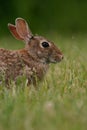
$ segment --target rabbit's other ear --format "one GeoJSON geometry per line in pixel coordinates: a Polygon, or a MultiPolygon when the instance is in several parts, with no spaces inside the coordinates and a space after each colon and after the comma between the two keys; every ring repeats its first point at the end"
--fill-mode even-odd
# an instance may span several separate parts
{"type": "Polygon", "coordinates": [[[24,19],[20,18],[17,18],[15,22],[16,22],[16,29],[19,35],[23,40],[24,38],[24,40],[27,44],[32,37],[33,36],[29,28],[27,23],[24,19]]]}
{"type": "Polygon", "coordinates": [[[21,38],[20,35],[17,33],[15,25],[8,23],[8,27],[10,31],[15,38],[19,40],[23,40],[22,36],[21,38]]]}

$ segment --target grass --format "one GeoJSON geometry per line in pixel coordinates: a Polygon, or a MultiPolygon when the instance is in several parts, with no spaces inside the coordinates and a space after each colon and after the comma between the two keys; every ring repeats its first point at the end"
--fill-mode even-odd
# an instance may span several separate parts
{"type": "MultiPolygon", "coordinates": [[[[13,83],[11,88],[10,90],[6,89],[4,85],[0,87],[0,130],[59,130],[87,130],[87,56],[86,58],[87,50],[87,40],[86,36],[82,36],[80,35],[78,36],[69,37],[61,36],[57,37],[53,37],[53,39],[63,51],[65,57],[63,61],[59,64],[53,65],[51,65],[49,70],[44,80],[44,81],[39,84],[39,88],[36,90],[32,85],[30,88],[24,87],[24,90],[23,88],[23,84],[25,87],[25,79],[20,80],[23,82],[22,86],[22,88],[20,82],[16,87],[13,83]]],[[[0,41],[0,47],[8,48],[13,49],[22,48],[23,46],[22,42],[17,42],[17,41],[10,38],[2,38],[0,41]]]]}

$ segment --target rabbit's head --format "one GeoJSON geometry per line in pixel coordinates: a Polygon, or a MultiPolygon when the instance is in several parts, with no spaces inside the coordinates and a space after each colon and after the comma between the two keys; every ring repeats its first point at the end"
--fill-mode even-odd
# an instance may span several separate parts
{"type": "Polygon", "coordinates": [[[25,44],[25,48],[30,55],[34,57],[36,57],[36,59],[44,63],[55,63],[61,61],[63,59],[63,55],[62,53],[53,42],[48,41],[48,40],[41,36],[34,36],[30,30],[27,23],[24,19],[20,18],[17,18],[15,22],[15,25],[11,24],[8,24],[8,26],[11,32],[16,39],[25,41],[26,45],[25,44]]]}

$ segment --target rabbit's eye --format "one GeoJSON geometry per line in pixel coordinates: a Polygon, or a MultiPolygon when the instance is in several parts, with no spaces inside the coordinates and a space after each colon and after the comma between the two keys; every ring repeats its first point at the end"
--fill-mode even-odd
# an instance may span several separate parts
{"type": "Polygon", "coordinates": [[[44,48],[49,47],[49,43],[47,42],[42,42],[42,45],[44,48]]]}

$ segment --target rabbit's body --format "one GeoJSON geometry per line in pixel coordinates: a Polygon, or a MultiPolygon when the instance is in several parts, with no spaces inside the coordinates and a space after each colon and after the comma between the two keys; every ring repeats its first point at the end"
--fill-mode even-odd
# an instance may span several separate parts
{"type": "Polygon", "coordinates": [[[20,18],[16,19],[16,25],[9,24],[8,26],[11,32],[17,39],[25,41],[26,44],[24,49],[18,50],[13,51],[13,50],[0,49],[0,72],[4,72],[5,76],[5,80],[7,84],[9,81],[9,79],[16,81],[19,76],[25,75],[28,80],[28,84],[32,84],[36,85],[37,80],[41,80],[45,74],[49,66],[49,63],[55,63],[61,61],[63,58],[63,56],[61,52],[54,44],[43,37],[39,36],[33,36],[29,28],[28,29],[28,25],[24,19],[20,18]]]}
{"type": "Polygon", "coordinates": [[[25,75],[28,80],[28,84],[29,84],[33,83],[35,86],[36,82],[37,79],[39,80],[41,80],[46,72],[48,68],[49,65],[41,62],[33,57],[28,53],[27,53],[26,49],[16,51],[3,49],[0,49],[0,72],[5,72],[6,83],[10,82],[9,81],[9,79],[11,79],[15,81],[17,80],[17,77],[24,75],[25,75]],[[36,80],[36,76],[37,76],[37,78],[36,80]]]}

